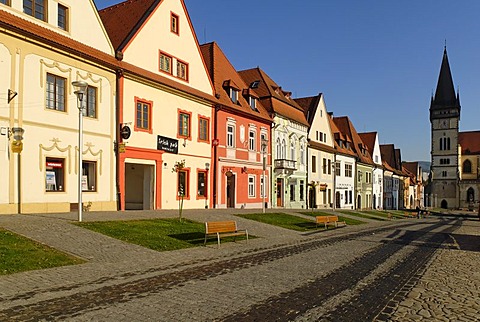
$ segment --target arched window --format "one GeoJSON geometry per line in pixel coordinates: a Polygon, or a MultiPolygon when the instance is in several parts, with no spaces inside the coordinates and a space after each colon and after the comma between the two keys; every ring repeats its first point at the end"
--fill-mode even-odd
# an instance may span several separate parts
{"type": "Polygon", "coordinates": [[[463,171],[461,172],[466,173],[472,173],[472,165],[470,160],[465,160],[467,161],[464,161],[462,168],[463,171]]]}
{"type": "Polygon", "coordinates": [[[446,150],[450,150],[450,138],[446,138],[446,150]]]}
{"type": "Polygon", "coordinates": [[[282,159],[281,147],[280,140],[281,139],[277,138],[276,143],[276,155],[277,159],[282,159]]]}
{"type": "Polygon", "coordinates": [[[473,202],[475,201],[474,190],[471,186],[467,191],[467,202],[473,202]]]}
{"type": "Polygon", "coordinates": [[[301,144],[300,149],[300,164],[303,165],[305,164],[305,155],[304,146],[305,145],[301,144]]]}
{"type": "Polygon", "coordinates": [[[295,143],[293,140],[290,145],[290,152],[291,160],[295,161],[296,159],[295,143]]]}
{"type": "Polygon", "coordinates": [[[284,138],[282,141],[281,153],[281,157],[282,159],[286,159],[286,142],[284,138]]]}
{"type": "Polygon", "coordinates": [[[444,150],[443,145],[443,138],[440,138],[439,147],[440,147],[440,151],[444,150]]]}

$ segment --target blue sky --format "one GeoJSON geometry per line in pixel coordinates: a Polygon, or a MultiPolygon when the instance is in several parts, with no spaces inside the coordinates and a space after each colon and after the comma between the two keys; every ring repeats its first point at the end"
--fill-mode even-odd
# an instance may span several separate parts
{"type": "MultiPolygon", "coordinates": [[[[430,132],[429,111],[430,98],[436,87],[445,41],[455,86],[460,90],[460,99],[462,107],[460,125],[461,131],[480,130],[479,96],[480,80],[480,18],[480,0],[407,0],[397,1],[375,0],[304,0],[300,1],[248,0],[239,1],[217,0],[185,0],[192,21],[200,43],[216,41],[238,71],[259,66],[273,78],[284,89],[293,93],[294,97],[304,97],[324,93],[328,110],[333,112],[335,116],[349,116],[358,132],[377,131],[381,144],[393,143],[401,149],[403,161],[430,161],[430,132]]],[[[114,0],[94,0],[99,9],[122,1],[114,0]]]]}

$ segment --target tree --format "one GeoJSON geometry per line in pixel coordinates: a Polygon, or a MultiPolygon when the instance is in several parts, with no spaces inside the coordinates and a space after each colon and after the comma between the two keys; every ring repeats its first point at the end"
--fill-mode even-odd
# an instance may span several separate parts
{"type": "MultiPolygon", "coordinates": [[[[179,221],[181,222],[182,220],[183,202],[185,194],[185,190],[186,188],[179,180],[178,185],[179,206],[179,221]]],[[[178,176],[178,172],[179,172],[185,168],[185,160],[180,160],[182,161],[176,161],[173,168],[172,167],[172,172],[177,173],[177,178],[178,176]]]]}

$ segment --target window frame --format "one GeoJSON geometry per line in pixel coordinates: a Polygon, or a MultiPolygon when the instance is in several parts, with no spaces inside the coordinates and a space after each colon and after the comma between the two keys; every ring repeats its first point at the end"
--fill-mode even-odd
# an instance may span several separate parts
{"type": "Polygon", "coordinates": [[[31,8],[28,8],[31,13],[32,14],[25,12],[26,4],[27,0],[23,0],[23,13],[24,13],[36,19],[46,22],[48,21],[48,5],[47,0],[31,0],[31,8]],[[38,3],[37,5],[37,1],[41,2],[43,5],[43,10],[41,13],[43,16],[43,18],[37,17],[37,10],[36,10],[39,5],[38,3]]]}
{"type": "Polygon", "coordinates": [[[229,148],[235,148],[235,136],[236,126],[232,124],[227,124],[227,138],[226,147],[229,148]],[[229,130],[231,127],[232,131],[230,133],[229,130]]]}
{"type": "Polygon", "coordinates": [[[251,128],[249,130],[249,151],[256,151],[256,130],[251,128]]]}
{"type": "Polygon", "coordinates": [[[472,162],[470,160],[466,159],[462,164],[462,173],[468,174],[472,174],[472,162]],[[468,163],[468,167],[466,166],[468,163]]]}
{"type": "Polygon", "coordinates": [[[179,15],[175,14],[176,13],[171,12],[170,25],[170,31],[174,34],[178,36],[179,36],[180,30],[180,20],[179,15]]]}
{"type": "Polygon", "coordinates": [[[84,112],[84,116],[95,119],[99,118],[98,117],[98,112],[97,114],[98,108],[98,91],[96,87],[92,86],[89,85],[87,89],[86,102],[86,108],[84,112]],[[90,106],[89,106],[91,98],[91,90],[94,90],[94,96],[95,100],[94,105],[94,115],[89,115],[90,106]]]}
{"type": "Polygon", "coordinates": [[[142,132],[146,132],[151,134],[153,133],[152,128],[152,122],[153,116],[152,118],[153,110],[153,101],[151,101],[139,98],[140,97],[135,97],[135,110],[134,119],[135,117],[134,130],[137,131],[142,132]],[[143,127],[144,119],[144,114],[143,109],[144,105],[148,106],[148,128],[143,127]],[[138,104],[142,104],[141,115],[142,116],[141,121],[141,126],[138,126],[138,120],[137,116],[138,110],[138,104]]]}
{"type": "Polygon", "coordinates": [[[69,31],[69,8],[66,6],[60,3],[58,3],[57,10],[57,27],[65,31],[69,31]],[[63,19],[62,21],[60,20],[61,16],[60,14],[61,10],[59,9],[63,9],[64,11],[63,19]],[[64,25],[64,27],[61,26],[61,23],[65,24],[64,25]]]}
{"type": "Polygon", "coordinates": [[[236,104],[240,103],[238,101],[239,95],[239,91],[236,89],[232,87],[229,87],[229,97],[232,102],[232,103],[236,104]]]}
{"type": "Polygon", "coordinates": [[[51,110],[62,112],[67,112],[66,98],[67,92],[67,78],[50,73],[47,73],[46,80],[46,87],[45,92],[46,96],[45,105],[46,109],[51,110]],[[63,96],[63,109],[59,109],[59,104],[60,100],[58,100],[57,84],[59,79],[63,81],[63,93],[62,98],[63,96]],[[53,87],[54,91],[53,92],[53,108],[49,106],[49,78],[52,78],[52,76],[54,80],[53,87]]]}
{"type": "Polygon", "coordinates": [[[187,82],[189,81],[189,65],[187,62],[177,59],[176,60],[176,78],[180,79],[187,82]],[[179,76],[179,66],[183,66],[181,65],[185,66],[185,70],[184,71],[185,75],[183,76],[179,76]]]}
{"type": "Polygon", "coordinates": [[[198,119],[198,142],[204,142],[209,143],[210,141],[210,118],[209,118],[205,116],[199,116],[198,119]],[[205,129],[205,138],[202,137],[202,130],[203,126],[205,129]],[[202,122],[205,122],[205,126],[202,125],[202,122]]]}
{"type": "Polygon", "coordinates": [[[207,170],[197,169],[197,190],[196,188],[197,194],[197,199],[207,199],[208,197],[208,172],[207,170]],[[199,188],[200,182],[200,176],[202,175],[204,176],[203,183],[204,183],[203,190],[203,194],[204,195],[200,194],[200,186],[199,188]]]}
{"type": "Polygon", "coordinates": [[[44,180],[45,186],[44,190],[47,194],[48,193],[54,192],[53,193],[65,192],[65,158],[55,157],[46,157],[45,160],[45,182],[44,180]],[[61,189],[53,190],[49,190],[47,186],[47,171],[54,172],[55,176],[55,184],[57,187],[61,187],[61,189]],[[48,166],[48,163],[59,163],[62,165],[59,167],[48,166]],[[53,169],[61,169],[60,173],[58,173],[53,169]],[[57,174],[61,174],[61,176],[59,175],[57,174]]]}
{"type": "Polygon", "coordinates": [[[11,0],[1,0],[0,3],[6,5],[7,6],[11,6],[11,0]]]}
{"type": "Polygon", "coordinates": [[[173,75],[173,56],[166,53],[162,51],[159,51],[159,67],[158,67],[160,72],[165,73],[169,75],[173,75]],[[170,69],[163,69],[162,66],[162,57],[168,58],[170,63],[169,68],[170,69]]]}
{"type": "Polygon", "coordinates": [[[312,155],[312,162],[311,162],[312,164],[311,169],[312,173],[316,173],[317,171],[316,172],[317,167],[316,160],[316,156],[314,155],[312,155]]]}
{"type": "MultiPolygon", "coordinates": [[[[84,175],[85,176],[84,172],[85,168],[85,165],[89,165],[92,166],[93,164],[93,172],[91,175],[88,173],[86,174],[87,178],[87,189],[84,189],[83,184],[83,179],[82,182],[82,191],[85,192],[97,192],[97,184],[98,180],[97,179],[98,177],[97,172],[98,174],[97,167],[97,163],[96,161],[82,160],[82,179],[84,175]],[[90,180],[89,182],[88,180],[93,177],[93,189],[89,189],[92,185],[90,180]]],[[[88,167],[87,170],[88,172],[88,167]]]]}
{"type": "Polygon", "coordinates": [[[180,177],[183,172],[185,175],[185,183],[183,199],[189,200],[190,198],[190,168],[182,168],[177,171],[177,184],[176,195],[176,199],[179,200],[181,199],[180,190],[179,191],[180,185],[180,177]]]}
{"type": "Polygon", "coordinates": [[[347,177],[351,178],[353,174],[353,165],[350,163],[345,163],[345,177],[347,177]]]}
{"type": "Polygon", "coordinates": [[[247,178],[248,186],[248,198],[255,198],[256,196],[256,176],[254,175],[248,175],[248,180],[247,178]]]}
{"type": "Polygon", "coordinates": [[[191,137],[192,113],[188,111],[178,109],[177,124],[177,138],[191,140],[191,137]],[[184,122],[180,120],[182,116],[188,116],[187,131],[187,135],[183,134],[183,130],[182,132],[180,132],[183,128],[184,122]]]}

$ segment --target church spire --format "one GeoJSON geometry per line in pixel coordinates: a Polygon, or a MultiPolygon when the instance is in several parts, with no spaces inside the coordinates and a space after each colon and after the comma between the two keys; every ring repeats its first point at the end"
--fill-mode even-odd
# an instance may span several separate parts
{"type": "Polygon", "coordinates": [[[431,109],[445,108],[456,107],[460,108],[459,101],[459,96],[455,94],[455,91],[452,77],[448,59],[447,51],[445,45],[444,50],[443,57],[439,76],[436,90],[435,95],[432,99],[431,105],[431,109]]]}

